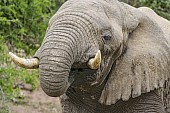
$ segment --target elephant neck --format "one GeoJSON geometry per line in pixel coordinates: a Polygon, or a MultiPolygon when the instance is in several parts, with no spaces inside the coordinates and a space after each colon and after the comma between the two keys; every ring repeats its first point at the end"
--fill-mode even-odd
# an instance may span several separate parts
{"type": "MultiPolygon", "coordinates": [[[[110,105],[108,105],[100,104],[97,99],[93,99],[96,97],[93,95],[90,94],[92,93],[84,93],[80,91],[78,91],[73,88],[69,88],[66,94],[67,95],[61,96],[61,103],[65,105],[69,104],[68,105],[70,109],[75,110],[75,108],[80,113],[102,113],[136,113],[140,111],[141,112],[148,112],[161,113],[165,113],[163,102],[160,93],[161,93],[159,88],[159,90],[155,90],[145,94],[143,94],[140,96],[135,98],[131,98],[127,101],[125,101],[119,100],[116,104],[110,105]],[[122,107],[123,106],[125,107],[122,107]]],[[[96,95],[100,94],[100,92],[101,91],[97,90],[95,91],[96,95]]],[[[64,110],[68,111],[64,108],[63,110],[64,110]]]]}

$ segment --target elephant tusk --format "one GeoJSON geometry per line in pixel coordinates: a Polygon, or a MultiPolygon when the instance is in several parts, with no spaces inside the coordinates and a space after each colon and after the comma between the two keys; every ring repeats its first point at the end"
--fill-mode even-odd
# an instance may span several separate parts
{"type": "Polygon", "coordinates": [[[90,59],[88,63],[88,66],[92,69],[98,69],[100,67],[101,61],[101,54],[100,50],[98,50],[94,58],[90,59]]]}
{"type": "Polygon", "coordinates": [[[29,69],[37,69],[39,66],[39,59],[37,58],[27,59],[21,58],[17,56],[11,52],[9,52],[9,55],[15,64],[21,67],[29,69]]]}

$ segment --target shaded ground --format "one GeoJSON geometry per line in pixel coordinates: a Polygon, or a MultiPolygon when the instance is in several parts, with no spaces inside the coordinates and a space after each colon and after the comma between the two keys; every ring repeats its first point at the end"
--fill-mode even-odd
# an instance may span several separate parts
{"type": "Polygon", "coordinates": [[[26,101],[19,104],[17,104],[11,103],[10,108],[10,112],[13,113],[61,113],[61,109],[60,105],[59,98],[54,97],[50,97],[45,94],[40,87],[39,89],[38,87],[38,90],[32,92],[26,91],[23,90],[23,94],[25,95],[25,99],[23,100],[26,101]]]}

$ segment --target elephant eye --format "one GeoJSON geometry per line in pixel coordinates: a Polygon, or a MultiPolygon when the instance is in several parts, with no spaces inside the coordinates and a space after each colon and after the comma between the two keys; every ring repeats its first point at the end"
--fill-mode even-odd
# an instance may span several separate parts
{"type": "Polygon", "coordinates": [[[104,30],[102,33],[101,37],[105,40],[107,41],[111,39],[112,37],[111,31],[107,30],[104,30]]]}
{"type": "Polygon", "coordinates": [[[111,36],[102,36],[104,40],[110,40],[111,38],[111,36]]]}

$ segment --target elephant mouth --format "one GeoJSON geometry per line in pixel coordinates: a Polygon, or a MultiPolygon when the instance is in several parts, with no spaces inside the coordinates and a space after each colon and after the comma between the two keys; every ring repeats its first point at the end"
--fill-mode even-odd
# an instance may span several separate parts
{"type": "Polygon", "coordinates": [[[87,68],[71,68],[70,75],[70,77],[72,77],[76,80],[74,81],[78,80],[78,83],[80,79],[81,81],[81,79],[85,82],[89,83],[89,84],[95,81],[96,79],[96,74],[97,76],[96,71],[98,70],[94,70],[87,68]]]}
{"type": "Polygon", "coordinates": [[[76,88],[80,88],[84,90],[90,90],[88,89],[92,87],[91,84],[96,81],[97,77],[97,70],[93,70],[88,68],[71,68],[71,70],[69,74],[69,83],[70,83],[72,87],[76,88]]]}

